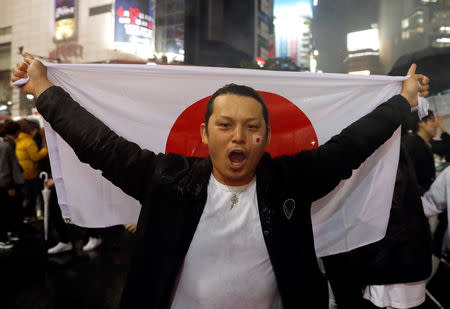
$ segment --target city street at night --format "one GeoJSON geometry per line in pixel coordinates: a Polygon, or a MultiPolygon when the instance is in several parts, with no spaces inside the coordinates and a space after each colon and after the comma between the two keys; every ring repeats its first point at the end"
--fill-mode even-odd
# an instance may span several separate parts
{"type": "Polygon", "coordinates": [[[0,0],[0,309],[409,309],[450,309],[450,0],[0,0]]]}

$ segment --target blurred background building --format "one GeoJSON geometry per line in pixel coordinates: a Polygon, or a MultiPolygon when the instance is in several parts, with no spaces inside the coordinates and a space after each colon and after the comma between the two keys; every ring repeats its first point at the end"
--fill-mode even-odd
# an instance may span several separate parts
{"type": "Polygon", "coordinates": [[[235,0],[44,0],[38,1],[16,0],[1,0],[0,19],[0,120],[5,117],[33,114],[33,98],[12,89],[9,82],[11,69],[20,59],[20,51],[25,50],[47,61],[63,63],[145,63],[261,68],[269,69],[362,74],[386,74],[401,55],[430,47],[437,48],[450,46],[450,0],[251,0],[247,1],[235,0]]]}
{"type": "Polygon", "coordinates": [[[379,41],[379,34],[378,25],[374,24],[372,29],[368,29],[354,32],[347,33],[347,56],[344,61],[346,65],[346,73],[353,74],[367,75],[380,74],[384,74],[379,58],[379,50],[380,46],[379,41]]]}
{"type": "Polygon", "coordinates": [[[390,71],[395,61],[403,55],[432,47],[437,48],[450,46],[450,0],[367,0],[363,1],[353,0],[320,0],[314,8],[314,19],[312,24],[313,44],[320,54],[318,65],[318,69],[327,72],[344,73],[355,72],[365,74],[385,74],[390,71]]]}
{"type": "Polygon", "coordinates": [[[289,57],[293,60],[295,64],[303,70],[309,71],[312,66],[315,72],[316,64],[311,56],[313,57],[311,24],[313,17],[313,0],[276,0],[274,11],[275,41],[275,54],[277,58],[289,57]]]}
{"type": "Polygon", "coordinates": [[[450,0],[404,0],[400,1],[380,0],[379,26],[380,32],[380,59],[385,71],[389,71],[396,60],[405,53],[410,53],[430,47],[450,47],[450,0]]]}
{"type": "Polygon", "coordinates": [[[250,1],[230,0],[156,0],[156,55],[159,61],[171,63],[175,61],[191,65],[238,67],[242,61],[266,61],[270,56],[270,37],[273,32],[273,0],[254,0],[250,1]]]}
{"type": "Polygon", "coordinates": [[[2,8],[0,12],[0,117],[30,115],[33,111],[34,102],[31,96],[26,96],[11,87],[9,82],[11,69],[21,58],[19,53],[24,50],[47,61],[62,63],[166,63],[213,66],[240,67],[241,61],[256,61],[263,63],[274,56],[273,9],[273,0],[254,0],[250,1],[230,0],[52,0],[33,1],[21,0],[12,1],[2,0],[2,8]]]}
{"type": "MultiPolygon", "coordinates": [[[[313,46],[318,52],[318,70],[325,72],[336,73],[346,73],[355,71],[364,73],[370,71],[377,74],[378,69],[375,69],[376,63],[376,48],[377,42],[369,42],[377,37],[374,30],[378,22],[379,0],[366,0],[362,1],[354,0],[319,0],[317,5],[313,6],[314,17],[312,24],[313,46]],[[368,32],[371,36],[366,38],[368,32]],[[371,30],[367,32],[360,31],[371,30]],[[359,41],[363,38],[362,42],[359,41]]],[[[404,0],[394,0],[402,2],[404,0]]]]}
{"type": "Polygon", "coordinates": [[[10,69],[21,59],[20,54],[22,50],[27,51],[47,61],[63,63],[146,63],[148,58],[153,56],[154,52],[153,32],[154,28],[154,18],[153,1],[145,0],[118,0],[114,2],[101,0],[57,0],[35,1],[19,0],[15,1],[2,1],[2,8],[0,12],[0,108],[15,116],[28,115],[32,113],[33,97],[24,95],[17,90],[11,88],[9,84],[10,69]]]}

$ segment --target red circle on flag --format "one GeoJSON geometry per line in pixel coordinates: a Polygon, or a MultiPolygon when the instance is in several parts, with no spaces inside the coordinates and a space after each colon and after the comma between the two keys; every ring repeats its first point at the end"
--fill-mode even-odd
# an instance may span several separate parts
{"type": "MultiPolygon", "coordinates": [[[[268,92],[258,91],[264,99],[269,110],[270,118],[269,123],[272,133],[271,143],[265,150],[275,157],[285,154],[293,154],[303,150],[316,148],[318,144],[317,136],[313,127],[307,116],[294,104],[282,96],[268,92]]],[[[202,143],[200,133],[200,125],[205,122],[205,118],[206,105],[210,96],[197,101],[184,110],[175,122],[169,134],[166,145],[166,153],[176,153],[188,156],[205,157],[209,155],[208,146],[202,143]]]]}

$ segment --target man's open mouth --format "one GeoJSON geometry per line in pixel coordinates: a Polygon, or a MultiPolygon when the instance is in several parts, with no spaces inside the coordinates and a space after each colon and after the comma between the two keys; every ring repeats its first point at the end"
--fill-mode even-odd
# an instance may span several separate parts
{"type": "Polygon", "coordinates": [[[232,167],[241,167],[244,162],[246,159],[246,154],[244,151],[240,150],[234,150],[230,152],[228,156],[231,163],[232,167]]]}

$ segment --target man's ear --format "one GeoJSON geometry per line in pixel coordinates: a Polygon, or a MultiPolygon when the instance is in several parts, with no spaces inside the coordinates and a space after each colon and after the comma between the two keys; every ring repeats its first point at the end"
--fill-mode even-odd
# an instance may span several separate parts
{"type": "Polygon", "coordinates": [[[208,144],[208,137],[207,128],[205,123],[202,123],[200,127],[200,132],[202,141],[204,144],[208,144]]]}

